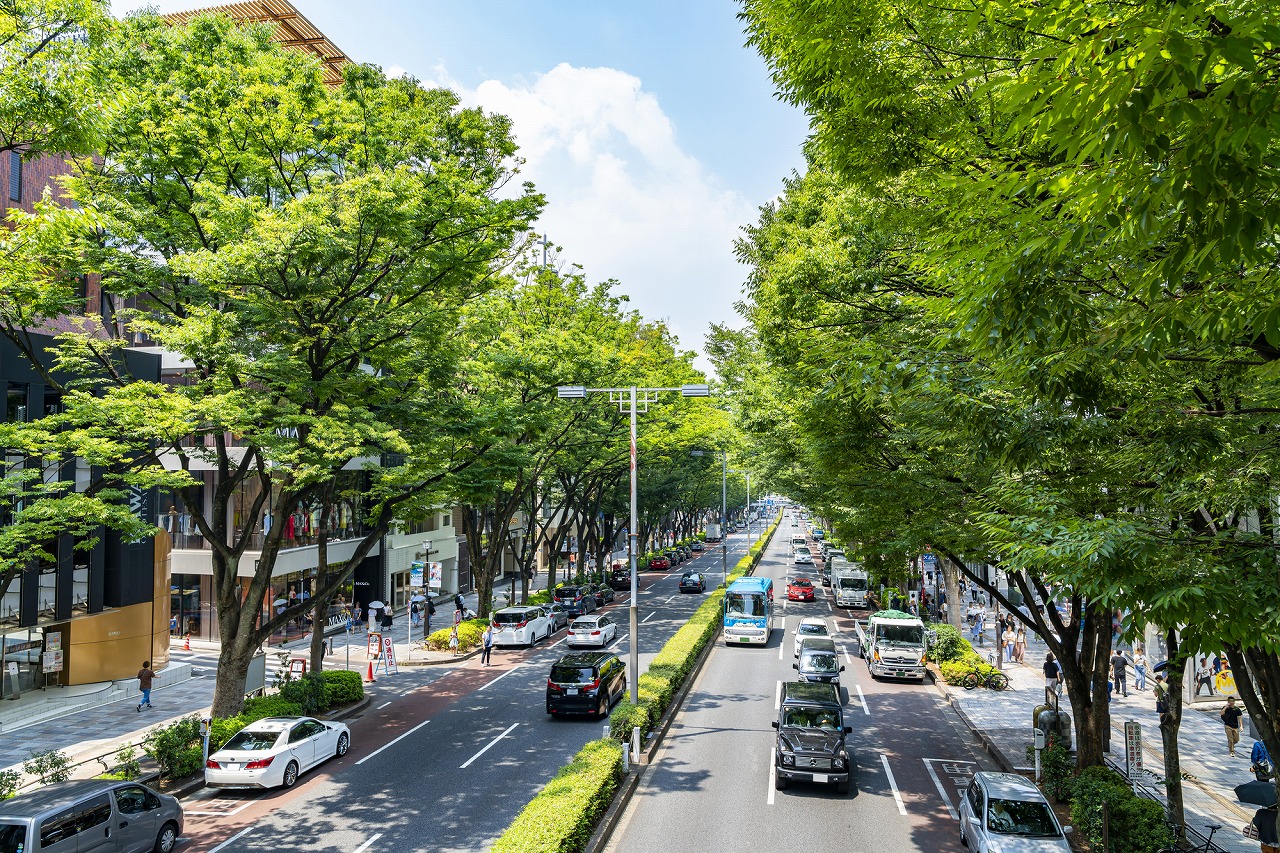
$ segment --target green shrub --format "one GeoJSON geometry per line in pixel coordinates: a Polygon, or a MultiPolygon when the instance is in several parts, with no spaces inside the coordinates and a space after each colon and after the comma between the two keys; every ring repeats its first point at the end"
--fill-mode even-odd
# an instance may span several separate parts
{"type": "Polygon", "coordinates": [[[1106,767],[1088,767],[1071,782],[1071,817],[1079,837],[1087,841],[1092,849],[1102,849],[1102,808],[1105,801],[1109,812],[1111,853],[1154,853],[1173,841],[1164,822],[1164,811],[1159,803],[1137,797],[1123,777],[1106,767]]]}
{"type": "MultiPolygon", "coordinates": [[[[464,652],[476,647],[480,642],[488,620],[478,618],[463,621],[458,625],[459,651],[464,652]]],[[[448,650],[450,637],[453,626],[451,624],[443,628],[433,632],[427,638],[427,648],[434,650],[448,650]]]]}
{"type": "Polygon", "coordinates": [[[971,646],[957,627],[940,622],[934,629],[937,638],[930,651],[931,658],[939,663],[958,660],[967,651],[972,651],[971,646]]]}
{"type": "Polygon", "coordinates": [[[21,773],[14,770],[4,770],[0,772],[0,800],[7,799],[15,795],[16,791],[21,780],[21,773]]]}
{"type": "Polygon", "coordinates": [[[67,781],[71,775],[70,758],[60,751],[54,750],[42,750],[31,753],[29,758],[22,763],[24,773],[38,777],[42,783],[49,784],[67,781]]]}
{"type": "Polygon", "coordinates": [[[270,717],[286,717],[302,715],[303,711],[298,704],[290,701],[279,695],[273,695],[248,698],[244,703],[239,717],[247,718],[245,724],[270,717]]]}
{"type": "Polygon", "coordinates": [[[115,753],[117,764],[113,772],[114,777],[127,781],[137,779],[141,774],[141,769],[137,750],[134,746],[126,744],[115,753]]]}
{"type": "Polygon", "coordinates": [[[569,853],[582,850],[592,833],[597,820],[607,810],[621,779],[620,749],[614,740],[599,740],[587,744],[577,754],[520,813],[491,848],[492,853],[527,853],[534,850],[543,853],[569,853]]]}
{"type": "Polygon", "coordinates": [[[630,740],[633,727],[640,726],[642,743],[654,722],[649,715],[651,705],[646,703],[636,704],[631,703],[629,699],[623,699],[616,704],[610,716],[610,738],[625,742],[630,740]]]}
{"type": "Polygon", "coordinates": [[[330,707],[361,701],[364,695],[363,682],[360,673],[346,670],[326,670],[321,673],[330,707]]]}
{"type": "Polygon", "coordinates": [[[281,685],[279,693],[280,697],[301,707],[305,715],[314,716],[328,710],[330,703],[325,681],[319,673],[307,672],[299,678],[281,685]]]}
{"type": "Polygon", "coordinates": [[[158,762],[162,776],[166,778],[178,778],[195,773],[202,768],[203,758],[199,719],[193,715],[154,730],[147,736],[143,743],[144,752],[158,762]]]}
{"type": "Polygon", "coordinates": [[[1065,742],[1054,735],[1050,735],[1041,753],[1042,785],[1046,792],[1056,801],[1065,800],[1071,796],[1075,763],[1065,742]]]}

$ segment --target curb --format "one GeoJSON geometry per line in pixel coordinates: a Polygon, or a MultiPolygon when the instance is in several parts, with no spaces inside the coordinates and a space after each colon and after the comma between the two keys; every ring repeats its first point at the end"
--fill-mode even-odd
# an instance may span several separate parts
{"type": "Polygon", "coordinates": [[[941,696],[945,700],[983,748],[993,759],[1002,772],[1015,773],[1019,772],[1015,765],[983,730],[972,722],[961,706],[959,702],[951,693],[945,684],[939,681],[934,671],[930,668],[926,668],[927,676],[941,696]]]}

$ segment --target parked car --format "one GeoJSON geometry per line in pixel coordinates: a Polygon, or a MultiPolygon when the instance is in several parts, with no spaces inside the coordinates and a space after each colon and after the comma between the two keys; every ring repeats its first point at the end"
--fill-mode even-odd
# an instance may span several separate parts
{"type": "Polygon", "coordinates": [[[589,584],[557,587],[553,593],[553,600],[564,607],[568,616],[573,618],[595,610],[597,606],[594,588],[589,584]]]}
{"type": "Polygon", "coordinates": [[[649,562],[649,568],[656,570],[666,570],[671,568],[671,561],[664,555],[659,555],[651,558],[649,562]]]}
{"type": "Polygon", "coordinates": [[[618,626],[608,614],[584,616],[576,619],[570,624],[566,642],[570,647],[589,646],[605,647],[617,638],[618,626]]]}
{"type": "Polygon", "coordinates": [[[208,787],[292,787],[302,773],[332,757],[346,755],[350,745],[350,732],[345,724],[338,722],[324,722],[308,717],[281,717],[263,719],[250,724],[235,734],[218,750],[208,757],[205,768],[205,782],[208,787]]]}
{"type": "Polygon", "coordinates": [[[811,550],[806,546],[800,546],[795,548],[794,557],[794,563],[798,565],[802,564],[813,565],[814,562],[811,550]]]}
{"type": "Polygon", "coordinates": [[[566,713],[585,713],[606,717],[614,701],[625,694],[627,687],[625,664],[615,655],[605,651],[567,654],[553,664],[546,685],[546,712],[551,715],[566,713]]]}
{"type": "Polygon", "coordinates": [[[692,550],[690,546],[686,545],[684,546],[680,546],[680,549],[683,554],[685,559],[687,560],[692,558],[692,550]]]}
{"type": "Polygon", "coordinates": [[[1060,825],[1052,809],[1036,785],[1025,777],[1009,773],[977,772],[959,804],[959,830],[961,843],[974,852],[998,849],[1002,853],[1069,853],[1071,848],[1067,838],[1073,831],[1072,827],[1060,825]]]}
{"type": "Polygon", "coordinates": [[[527,645],[531,647],[540,640],[550,636],[554,629],[548,616],[540,606],[518,606],[505,608],[495,611],[491,617],[494,645],[527,645]]]}
{"type": "Polygon", "coordinates": [[[679,590],[681,593],[688,592],[705,592],[706,585],[705,578],[700,572],[694,572],[690,571],[683,574],[679,582],[679,590]]]}
{"type": "Polygon", "coordinates": [[[828,565],[824,565],[817,572],[822,586],[831,586],[831,571],[828,565]]]}
{"type": "Polygon", "coordinates": [[[610,588],[617,591],[627,591],[630,589],[631,577],[629,568],[624,568],[620,569],[614,569],[611,573],[608,582],[610,588]]]}
{"type": "Polygon", "coordinates": [[[684,559],[683,553],[673,547],[663,552],[673,566],[679,565],[684,559]]]}
{"type": "Polygon", "coordinates": [[[827,622],[821,617],[811,617],[802,618],[796,628],[794,643],[793,656],[798,657],[800,652],[800,643],[807,637],[817,637],[830,638],[831,634],[827,622]]]}
{"type": "Polygon", "coordinates": [[[566,627],[571,617],[569,616],[566,606],[553,602],[552,604],[543,608],[551,624],[552,633],[562,628],[566,627]]]}
{"type": "Polygon", "coordinates": [[[184,820],[182,807],[175,798],[135,782],[96,779],[70,781],[43,785],[31,791],[0,801],[0,852],[97,850],[126,853],[149,851],[172,853],[182,832],[184,820]]]}
{"type": "Polygon", "coordinates": [[[804,577],[793,578],[788,584],[787,591],[788,600],[801,601],[815,601],[815,590],[811,580],[804,577]]]}
{"type": "Polygon", "coordinates": [[[823,540],[825,537],[825,530],[822,528],[818,528],[813,528],[811,533],[812,537],[816,540],[823,540]]]}
{"type": "Polygon", "coordinates": [[[816,648],[812,643],[804,643],[805,647],[792,667],[797,670],[799,682],[840,684],[840,673],[846,668],[840,663],[836,651],[816,648]]]}
{"type": "Polygon", "coordinates": [[[704,551],[704,544],[700,541],[693,543],[689,546],[692,552],[700,552],[704,551]]]}
{"type": "Polygon", "coordinates": [[[611,586],[603,585],[596,587],[596,601],[598,606],[604,606],[604,604],[614,602],[615,598],[615,591],[611,586]]]}

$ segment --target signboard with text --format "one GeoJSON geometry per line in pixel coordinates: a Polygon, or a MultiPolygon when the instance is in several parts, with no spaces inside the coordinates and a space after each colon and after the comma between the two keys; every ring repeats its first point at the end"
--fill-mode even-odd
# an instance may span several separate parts
{"type": "Polygon", "coordinates": [[[431,562],[428,566],[428,587],[432,592],[437,593],[440,591],[442,584],[442,563],[438,562],[431,562]]]}
{"type": "Polygon", "coordinates": [[[60,672],[63,668],[63,653],[60,649],[52,651],[45,651],[42,656],[42,670],[47,673],[60,672]]]}
{"type": "Polygon", "coordinates": [[[1131,781],[1142,774],[1143,769],[1142,762],[1142,751],[1141,728],[1140,723],[1131,720],[1124,723],[1125,744],[1126,772],[1131,781]]]}
{"type": "Polygon", "coordinates": [[[377,632],[369,632],[367,640],[367,656],[370,658],[375,658],[379,656],[381,645],[381,634],[377,632]]]}
{"type": "Polygon", "coordinates": [[[385,672],[389,674],[397,674],[398,670],[396,662],[394,640],[393,636],[387,635],[382,638],[383,664],[385,672]]]}
{"type": "Polygon", "coordinates": [[[410,568],[410,572],[409,587],[416,589],[421,589],[425,584],[424,579],[426,566],[424,562],[416,561],[411,563],[410,568]]]}

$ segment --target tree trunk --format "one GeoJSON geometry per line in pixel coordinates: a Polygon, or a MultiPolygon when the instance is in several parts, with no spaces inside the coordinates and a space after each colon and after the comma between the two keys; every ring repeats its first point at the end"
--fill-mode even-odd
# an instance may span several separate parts
{"type": "Polygon", "coordinates": [[[1072,654],[1072,649],[1063,647],[1058,657],[1074,717],[1078,769],[1102,764],[1110,734],[1110,719],[1107,692],[1107,681],[1110,669],[1111,629],[1109,609],[1090,605],[1083,615],[1080,636],[1081,640],[1079,656],[1072,654]]]}
{"type": "Polygon", "coordinates": [[[218,673],[215,682],[211,714],[212,718],[223,719],[236,716],[243,708],[248,666],[256,650],[256,645],[245,648],[242,643],[223,643],[219,655],[218,673]]]}
{"type": "Polygon", "coordinates": [[[1164,673],[1167,687],[1166,700],[1167,711],[1159,725],[1164,757],[1163,764],[1167,802],[1166,820],[1177,829],[1180,836],[1185,822],[1182,779],[1178,740],[1182,711],[1182,689],[1186,659],[1179,647],[1179,638],[1176,629],[1167,629],[1165,638],[1168,664],[1164,673]]]}
{"type": "MultiPolygon", "coordinates": [[[[330,600],[330,596],[313,595],[312,600],[315,606],[312,615],[312,628],[310,648],[310,671],[317,673],[323,671],[325,634],[330,600]]],[[[322,501],[317,543],[317,592],[328,585],[328,570],[327,545],[329,537],[332,490],[332,480],[322,493],[322,501]]]]}

